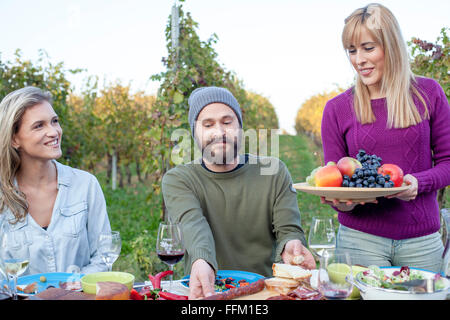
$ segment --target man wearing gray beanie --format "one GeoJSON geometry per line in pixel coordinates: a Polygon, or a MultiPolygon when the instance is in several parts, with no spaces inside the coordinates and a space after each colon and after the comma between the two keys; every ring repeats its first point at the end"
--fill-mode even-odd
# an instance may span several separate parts
{"type": "Polygon", "coordinates": [[[222,103],[226,105],[232,109],[235,113],[238,118],[241,129],[243,125],[242,122],[242,114],[240,106],[238,102],[231,92],[225,88],[215,87],[202,87],[194,90],[191,94],[188,100],[189,108],[188,120],[190,125],[192,136],[194,137],[195,122],[203,108],[212,103],[222,103]]]}
{"type": "Polygon", "coordinates": [[[300,224],[300,214],[295,190],[292,186],[292,179],[284,163],[277,158],[267,157],[277,163],[278,170],[270,175],[261,174],[263,165],[260,157],[256,155],[238,153],[242,131],[242,113],[237,100],[226,88],[207,87],[194,90],[188,101],[190,107],[188,118],[192,135],[202,151],[202,160],[176,166],[163,176],[162,189],[169,220],[180,223],[185,243],[185,273],[190,274],[189,289],[189,299],[195,299],[214,294],[215,273],[219,270],[240,270],[256,273],[266,277],[272,275],[272,264],[276,262],[293,263],[295,257],[302,256],[302,266],[309,269],[315,268],[314,258],[306,248],[306,240],[300,224]]]}

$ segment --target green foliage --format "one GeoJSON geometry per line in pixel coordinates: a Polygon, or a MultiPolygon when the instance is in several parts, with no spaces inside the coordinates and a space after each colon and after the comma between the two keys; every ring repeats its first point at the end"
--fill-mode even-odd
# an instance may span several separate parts
{"type": "Polygon", "coordinates": [[[440,34],[434,44],[414,37],[408,44],[411,50],[411,54],[412,58],[411,67],[415,74],[427,77],[432,78],[439,82],[448,98],[450,97],[450,76],[449,72],[450,66],[450,44],[447,32],[450,28],[442,28],[440,34]]]}
{"type": "Polygon", "coordinates": [[[278,119],[274,107],[271,103],[268,98],[264,97],[263,95],[252,92],[247,92],[247,96],[249,103],[245,111],[245,118],[244,123],[247,128],[258,129],[275,129],[279,128],[278,119]]]}
{"type": "MultiPolygon", "coordinates": [[[[449,101],[450,97],[450,44],[447,32],[450,28],[442,28],[440,34],[435,43],[428,42],[414,37],[408,44],[411,50],[412,59],[411,66],[412,70],[415,74],[435,79],[442,87],[449,101]]],[[[444,208],[449,202],[445,194],[448,187],[441,189],[438,193],[439,208],[444,208]]]]}

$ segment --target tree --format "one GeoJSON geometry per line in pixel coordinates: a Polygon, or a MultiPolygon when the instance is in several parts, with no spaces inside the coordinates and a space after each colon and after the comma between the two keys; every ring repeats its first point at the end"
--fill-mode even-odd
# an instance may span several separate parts
{"type": "Polygon", "coordinates": [[[332,99],[343,91],[343,89],[339,88],[329,92],[324,92],[320,94],[315,95],[306,100],[301,106],[297,113],[295,124],[295,128],[298,134],[305,134],[309,136],[317,145],[321,146],[321,124],[324,107],[328,100],[332,99]]]}
{"type": "MultiPolygon", "coordinates": [[[[411,49],[411,54],[412,58],[411,67],[415,74],[420,75],[434,79],[440,83],[448,99],[450,98],[450,76],[449,72],[450,66],[450,43],[447,35],[447,31],[450,28],[442,28],[440,34],[435,43],[428,42],[415,37],[407,43],[411,49]]],[[[440,208],[445,207],[445,197],[446,187],[438,191],[438,200],[440,208]]]]}

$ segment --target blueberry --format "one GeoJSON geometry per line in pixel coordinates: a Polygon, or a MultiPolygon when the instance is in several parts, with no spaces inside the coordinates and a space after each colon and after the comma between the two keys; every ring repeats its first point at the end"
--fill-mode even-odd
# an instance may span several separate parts
{"type": "Polygon", "coordinates": [[[374,188],[377,186],[373,183],[371,184],[369,184],[369,188],[374,188]]]}
{"type": "Polygon", "coordinates": [[[342,187],[349,187],[349,181],[347,180],[343,180],[342,185],[342,187]]]}
{"type": "Polygon", "coordinates": [[[349,182],[349,187],[351,187],[352,188],[356,186],[355,182],[351,182],[353,181],[349,182]]]}
{"type": "Polygon", "coordinates": [[[389,181],[390,179],[390,175],[386,174],[384,177],[386,181],[389,181]]]}
{"type": "Polygon", "coordinates": [[[385,186],[377,183],[375,187],[378,188],[382,188],[385,186]]]}
{"type": "Polygon", "coordinates": [[[370,183],[374,183],[375,182],[375,178],[372,176],[371,176],[366,180],[370,183]]]}
{"type": "Polygon", "coordinates": [[[360,178],[364,177],[364,172],[365,171],[361,170],[357,173],[357,177],[360,178]]]}
{"type": "Polygon", "coordinates": [[[366,180],[364,180],[362,184],[364,185],[362,186],[368,186],[369,184],[370,183],[366,180]]]}
{"type": "Polygon", "coordinates": [[[350,177],[347,175],[343,175],[343,180],[350,180],[350,177]]]}
{"type": "Polygon", "coordinates": [[[378,184],[384,185],[385,181],[384,177],[377,177],[377,179],[376,180],[378,184]]]}
{"type": "Polygon", "coordinates": [[[362,188],[363,186],[361,183],[360,184],[356,184],[357,189],[358,188],[362,188]]]}
{"type": "Polygon", "coordinates": [[[371,171],[369,170],[365,170],[364,173],[364,177],[367,177],[371,175],[371,171]]]}

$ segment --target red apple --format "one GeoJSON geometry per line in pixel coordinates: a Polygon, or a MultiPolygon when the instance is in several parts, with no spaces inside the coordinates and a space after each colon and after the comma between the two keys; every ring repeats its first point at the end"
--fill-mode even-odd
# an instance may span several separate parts
{"type": "Polygon", "coordinates": [[[340,171],[342,175],[346,175],[350,177],[354,174],[356,169],[358,168],[362,168],[361,164],[358,160],[351,157],[343,157],[337,162],[337,166],[340,171]]]}
{"type": "Polygon", "coordinates": [[[317,187],[341,187],[343,180],[343,179],[342,175],[337,166],[338,165],[327,165],[327,166],[320,168],[316,173],[314,179],[315,177],[315,182],[317,187]]]}
{"type": "Polygon", "coordinates": [[[394,164],[383,164],[382,166],[378,168],[378,173],[384,175],[382,176],[388,175],[390,176],[390,180],[394,182],[394,187],[398,187],[402,186],[403,180],[403,170],[398,166],[394,164]]]}

